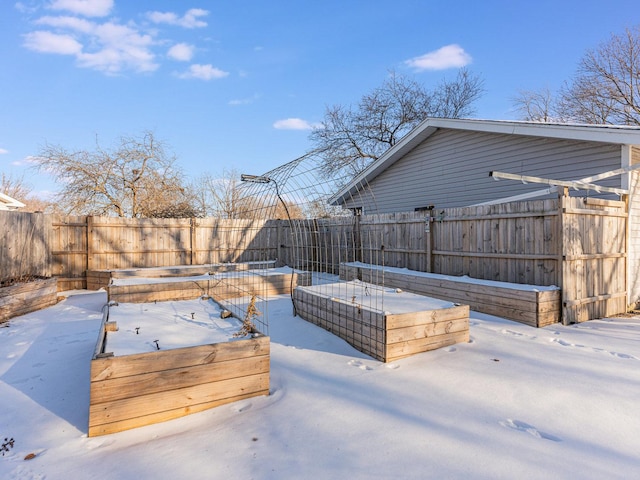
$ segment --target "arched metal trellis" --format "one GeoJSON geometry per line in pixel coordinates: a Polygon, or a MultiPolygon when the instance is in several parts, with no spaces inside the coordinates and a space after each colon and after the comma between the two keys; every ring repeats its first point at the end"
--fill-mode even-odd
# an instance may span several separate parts
{"type": "MultiPolygon", "coordinates": [[[[331,204],[335,192],[350,178],[326,175],[316,157],[310,155],[301,157],[262,174],[257,175],[253,172],[243,174],[238,201],[238,216],[260,222],[261,227],[270,231],[270,238],[261,252],[265,267],[276,266],[292,273],[287,279],[291,282],[289,290],[295,313],[300,299],[292,294],[297,285],[312,285],[319,299],[340,299],[343,303],[379,311],[384,311],[384,272],[380,268],[380,274],[363,283],[344,274],[345,265],[353,266],[361,262],[374,266],[384,266],[384,233],[379,225],[373,222],[362,223],[362,205],[371,206],[375,200],[366,184],[359,185],[346,204],[331,204]]],[[[266,323],[262,328],[268,330],[267,303],[263,295],[259,295],[264,315],[262,321],[266,323]]],[[[323,318],[328,324],[341,322],[338,318],[323,318]]],[[[331,313],[323,312],[323,317],[330,317],[331,313]]],[[[256,273],[262,275],[270,275],[265,271],[256,273]]]]}

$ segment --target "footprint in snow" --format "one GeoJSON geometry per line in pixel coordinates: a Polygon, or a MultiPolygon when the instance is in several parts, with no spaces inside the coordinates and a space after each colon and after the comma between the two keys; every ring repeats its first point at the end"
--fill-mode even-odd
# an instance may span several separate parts
{"type": "Polygon", "coordinates": [[[638,358],[633,355],[615,352],[606,352],[613,356],[618,358],[627,359],[633,359],[638,360],[638,358]]]}
{"type": "Polygon", "coordinates": [[[445,348],[445,351],[449,352],[453,352],[457,351],[457,348],[452,346],[445,348]]]}
{"type": "Polygon", "coordinates": [[[502,329],[501,332],[502,334],[516,336],[516,337],[520,337],[524,335],[523,334],[518,332],[506,329],[502,329]]]}
{"type": "Polygon", "coordinates": [[[539,430],[533,426],[521,421],[509,419],[507,419],[499,422],[500,426],[518,431],[527,433],[535,438],[553,441],[558,442],[563,441],[559,438],[539,430]]]}
{"type": "Polygon", "coordinates": [[[549,340],[552,342],[557,343],[562,346],[571,347],[584,348],[584,345],[570,343],[561,339],[553,338],[549,340]]]}
{"type": "Polygon", "coordinates": [[[604,349],[595,347],[590,347],[588,348],[583,345],[577,344],[573,344],[560,339],[552,338],[550,341],[558,344],[564,346],[580,348],[586,348],[596,353],[603,353],[622,359],[629,359],[638,360],[638,357],[630,354],[608,351],[604,349]]]}
{"type": "Polygon", "coordinates": [[[372,370],[372,367],[370,367],[364,364],[362,361],[358,360],[350,360],[348,363],[349,365],[357,367],[362,370],[372,370]]]}

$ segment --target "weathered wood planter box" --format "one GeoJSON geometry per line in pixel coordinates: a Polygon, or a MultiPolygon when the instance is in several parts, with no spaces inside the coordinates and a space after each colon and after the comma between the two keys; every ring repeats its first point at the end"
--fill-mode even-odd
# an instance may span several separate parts
{"type": "Polygon", "coordinates": [[[389,362],[415,354],[463,342],[469,342],[469,307],[406,292],[399,292],[395,289],[383,288],[357,281],[339,285],[334,289],[326,285],[296,287],[293,296],[296,311],[302,318],[323,328],[340,337],[362,352],[384,362],[389,362]]]}
{"type": "Polygon", "coordinates": [[[91,290],[95,290],[108,287],[111,283],[112,279],[123,279],[135,277],[150,278],[181,277],[203,275],[210,273],[216,273],[257,269],[275,268],[276,263],[275,259],[271,261],[263,261],[232,263],[222,263],[198,265],[183,265],[163,267],[133,268],[126,269],[102,270],[88,270],[86,274],[87,282],[87,289],[91,290]]]}
{"type": "Polygon", "coordinates": [[[115,330],[114,322],[109,321],[108,306],[105,313],[90,370],[90,397],[88,435],[93,436],[108,434],[165,421],[251,397],[269,394],[270,350],[270,338],[257,332],[245,339],[117,356],[104,349],[111,330],[115,330]]]}
{"type": "Polygon", "coordinates": [[[311,280],[310,275],[305,272],[298,272],[285,267],[280,269],[249,270],[245,271],[218,273],[214,275],[203,275],[191,277],[165,278],[149,278],[113,279],[107,289],[109,301],[136,303],[172,300],[184,300],[207,296],[220,301],[248,295],[274,295],[286,293],[291,293],[291,289],[297,285],[309,285],[311,280]]]}
{"type": "Polygon", "coordinates": [[[57,304],[57,277],[46,279],[37,279],[30,281],[0,288],[0,323],[5,322],[14,317],[22,315],[57,304]]]}
{"type": "Polygon", "coordinates": [[[454,302],[469,305],[470,309],[523,323],[535,327],[542,327],[559,322],[561,318],[561,290],[554,286],[535,286],[474,279],[467,277],[459,277],[419,272],[400,268],[382,267],[359,263],[342,263],[340,267],[340,278],[344,280],[358,279],[375,283],[382,283],[386,286],[397,288],[454,302]]]}

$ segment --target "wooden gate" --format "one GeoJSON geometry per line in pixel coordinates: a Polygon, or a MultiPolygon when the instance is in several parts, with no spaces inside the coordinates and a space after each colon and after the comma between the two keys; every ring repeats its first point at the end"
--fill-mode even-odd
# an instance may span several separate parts
{"type": "Polygon", "coordinates": [[[562,277],[563,323],[567,324],[605,317],[625,312],[627,308],[627,217],[627,201],[616,201],[591,198],[570,198],[566,190],[560,198],[562,243],[562,277]]]}

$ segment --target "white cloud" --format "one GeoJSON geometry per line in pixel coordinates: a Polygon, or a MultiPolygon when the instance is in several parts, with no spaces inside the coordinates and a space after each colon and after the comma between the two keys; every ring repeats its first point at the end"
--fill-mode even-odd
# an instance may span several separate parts
{"type": "Polygon", "coordinates": [[[86,68],[91,68],[109,74],[116,74],[126,70],[141,72],[155,71],[158,67],[152,48],[155,43],[152,36],[139,32],[135,27],[111,22],[97,23],[75,17],[63,16],[55,17],[48,16],[38,19],[38,24],[65,30],[70,33],[55,33],[48,31],[35,31],[25,35],[25,47],[38,52],[63,54],[75,56],[78,66],[86,68]]]}
{"type": "Polygon", "coordinates": [[[4,154],[8,154],[9,152],[9,151],[3,148],[0,148],[0,155],[4,154]]]}
{"type": "Polygon", "coordinates": [[[83,33],[90,33],[96,28],[96,23],[81,18],[70,16],[45,16],[38,19],[35,23],[39,25],[43,25],[55,27],[62,29],[68,29],[83,33]]]}
{"type": "Polygon", "coordinates": [[[20,12],[23,13],[32,14],[36,12],[37,12],[38,8],[37,6],[29,5],[27,5],[23,2],[17,1],[14,5],[15,9],[20,12]]]}
{"type": "Polygon", "coordinates": [[[39,161],[39,157],[33,156],[27,156],[20,160],[16,160],[11,163],[12,166],[23,166],[28,165],[28,166],[37,164],[39,161]]]}
{"type": "Polygon", "coordinates": [[[227,103],[232,106],[246,105],[254,103],[260,96],[257,94],[255,94],[251,97],[231,100],[227,103]]]}
{"type": "Polygon", "coordinates": [[[190,61],[194,54],[195,46],[184,43],[179,43],[174,45],[168,50],[167,55],[170,58],[179,61],[190,61]]]}
{"type": "MultiPolygon", "coordinates": [[[[158,59],[163,57],[159,49],[166,48],[166,58],[189,63],[195,55],[196,46],[186,43],[174,43],[160,37],[160,33],[156,27],[147,30],[133,21],[122,21],[112,18],[97,20],[88,17],[93,17],[109,15],[114,6],[113,0],[48,0],[48,8],[61,11],[61,15],[45,15],[35,20],[36,29],[24,35],[24,47],[37,52],[53,54],[69,55],[75,57],[77,66],[96,70],[113,76],[127,71],[140,72],[152,72],[159,68],[158,59]]],[[[178,25],[187,28],[203,27],[208,24],[201,19],[210,13],[206,10],[194,8],[179,16],[174,13],[151,12],[147,14],[155,23],[178,25]]],[[[181,78],[197,78],[207,80],[226,77],[229,73],[209,65],[192,65],[188,71],[180,75],[181,78]]]]}
{"type": "Polygon", "coordinates": [[[46,31],[34,31],[24,35],[25,40],[24,44],[28,49],[44,53],[50,53],[68,55],[79,55],[82,51],[82,45],[73,36],[64,34],[58,34],[46,31]]]}
{"type": "Polygon", "coordinates": [[[199,18],[209,15],[208,11],[203,9],[193,8],[195,9],[190,9],[180,18],[176,13],[170,12],[163,12],[155,11],[147,13],[148,18],[154,23],[161,23],[179,26],[190,29],[197,28],[206,27],[207,23],[199,18]]]}
{"type": "Polygon", "coordinates": [[[111,11],[114,5],[114,0],[53,0],[50,5],[50,8],[56,10],[63,10],[71,12],[75,14],[91,17],[103,17],[108,15],[111,11]]]}
{"type": "Polygon", "coordinates": [[[450,68],[459,68],[468,65],[472,60],[471,56],[465,52],[463,48],[456,44],[451,44],[434,51],[425,54],[405,61],[405,64],[418,71],[431,70],[442,70],[450,68]]]}
{"type": "Polygon", "coordinates": [[[178,75],[179,78],[186,79],[194,79],[209,80],[223,78],[229,75],[229,73],[214,67],[209,64],[204,65],[198,64],[194,64],[190,66],[188,71],[178,75]]]}
{"type": "Polygon", "coordinates": [[[316,126],[305,120],[298,118],[286,118],[288,119],[279,120],[273,123],[273,127],[277,129],[288,130],[312,130],[316,126]]]}

